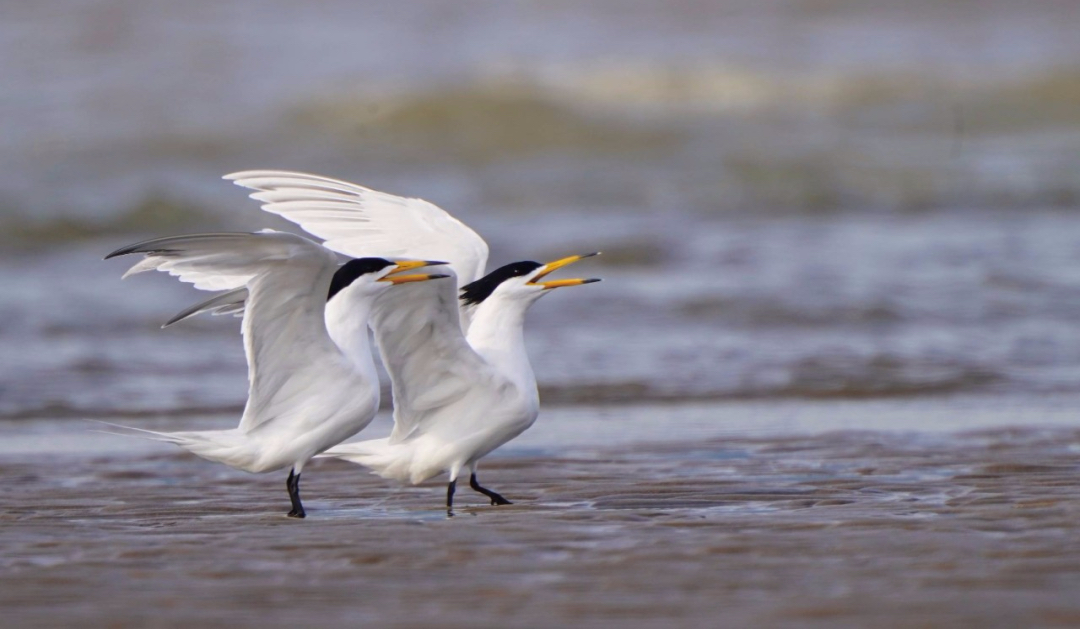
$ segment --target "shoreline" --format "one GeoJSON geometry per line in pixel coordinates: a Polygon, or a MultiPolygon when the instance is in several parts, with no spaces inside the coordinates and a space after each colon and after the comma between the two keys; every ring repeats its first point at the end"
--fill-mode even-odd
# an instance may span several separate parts
{"type": "MultiPolygon", "coordinates": [[[[988,394],[862,399],[769,399],[648,403],[632,405],[590,405],[543,407],[537,423],[494,455],[512,457],[637,446],[645,448],[721,438],[764,438],[820,435],[832,432],[914,433],[944,438],[982,430],[1029,429],[1059,430],[1080,426],[1074,411],[1080,404],[1080,394],[1065,393],[1041,395],[988,394]]],[[[117,456],[172,452],[172,447],[142,439],[99,433],[93,420],[36,418],[0,420],[6,438],[0,444],[0,459],[64,454],[79,456],[117,456]]],[[[116,423],[152,430],[201,430],[233,427],[241,413],[170,412],[121,417],[116,423]]],[[[386,437],[392,426],[389,413],[382,410],[370,426],[348,441],[386,437]]]]}

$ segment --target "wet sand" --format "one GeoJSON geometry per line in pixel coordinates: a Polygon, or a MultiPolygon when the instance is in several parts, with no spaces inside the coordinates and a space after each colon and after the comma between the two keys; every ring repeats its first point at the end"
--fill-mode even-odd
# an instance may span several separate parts
{"type": "Polygon", "coordinates": [[[46,462],[7,456],[2,464],[4,507],[0,520],[0,602],[6,626],[440,626],[818,626],[822,627],[1073,626],[1080,624],[1080,484],[1077,477],[1080,431],[1065,428],[992,430],[944,435],[844,431],[794,438],[776,436],[572,451],[568,455],[497,457],[481,469],[481,481],[517,502],[497,509],[466,488],[459,489],[457,516],[445,517],[441,482],[404,488],[337,461],[316,462],[303,474],[308,520],[288,519],[283,475],[249,476],[175,452],[102,457],[63,455],[46,462]]]}

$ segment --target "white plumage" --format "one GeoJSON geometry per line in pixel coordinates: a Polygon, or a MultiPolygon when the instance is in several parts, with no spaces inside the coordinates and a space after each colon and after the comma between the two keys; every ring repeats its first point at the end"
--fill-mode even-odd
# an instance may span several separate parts
{"type": "Polygon", "coordinates": [[[287,486],[293,506],[290,516],[305,517],[298,490],[300,472],[311,457],[357,433],[373,419],[379,404],[379,389],[366,328],[374,297],[395,283],[438,276],[408,276],[387,280],[383,278],[399,269],[423,266],[418,262],[397,264],[379,259],[355,260],[340,268],[335,253],[308,239],[292,234],[267,230],[259,233],[193,235],[157,239],[121,248],[106,257],[137,253],[147,255],[125,275],[152,270],[164,271],[201,289],[230,291],[196,307],[202,309],[243,310],[242,332],[249,371],[248,399],[238,428],[227,430],[164,433],[150,432],[153,438],[173,443],[201,457],[252,473],[291,468],[287,486]],[[341,271],[351,271],[348,281],[327,302],[332,282],[341,271]],[[333,339],[324,325],[328,310],[342,323],[333,339]],[[347,357],[339,347],[346,343],[352,351],[347,357]]]}
{"type": "Polygon", "coordinates": [[[440,208],[422,199],[406,198],[372,190],[355,184],[316,175],[286,171],[256,171],[235,172],[224,177],[239,186],[255,190],[250,197],[263,203],[262,209],[293,222],[310,234],[323,239],[323,246],[348,256],[415,257],[416,251],[426,251],[429,259],[445,260],[464,285],[483,277],[488,255],[488,244],[469,227],[440,208]]]}
{"type": "MultiPolygon", "coordinates": [[[[384,363],[392,381],[395,426],[389,438],[340,445],[324,453],[369,467],[383,477],[418,483],[444,472],[449,474],[447,505],[451,507],[457,477],[464,468],[470,468],[470,485],[499,505],[510,501],[478,484],[475,472],[478,461],[531,426],[540,411],[536,381],[524,347],[523,327],[526,309],[549,289],[599,280],[537,281],[549,273],[585,256],[574,256],[543,265],[531,262],[509,264],[482,278],[489,248],[474,231],[433,204],[417,199],[405,199],[321,176],[281,171],[248,171],[225,176],[238,185],[256,190],[251,196],[264,203],[263,208],[297,224],[306,231],[325,240],[326,247],[347,255],[372,254],[445,259],[467,294],[483,295],[465,308],[450,282],[420,283],[380,296],[372,310],[371,325],[384,363]]],[[[332,333],[351,324],[327,311],[327,326],[332,333]]],[[[343,348],[346,354],[361,362],[363,350],[343,348]]]]}
{"type": "MultiPolygon", "coordinates": [[[[535,379],[524,352],[521,324],[530,299],[517,304],[491,302],[480,314],[502,314],[505,334],[491,335],[490,347],[476,348],[459,330],[455,290],[447,283],[410,287],[413,306],[406,311],[383,309],[372,319],[375,336],[392,383],[395,424],[390,438],[340,445],[327,453],[368,467],[382,476],[416,484],[446,471],[454,481],[463,467],[472,464],[529,427],[537,417],[539,405],[535,379]]],[[[475,322],[471,330],[488,329],[484,318],[475,322]]]]}

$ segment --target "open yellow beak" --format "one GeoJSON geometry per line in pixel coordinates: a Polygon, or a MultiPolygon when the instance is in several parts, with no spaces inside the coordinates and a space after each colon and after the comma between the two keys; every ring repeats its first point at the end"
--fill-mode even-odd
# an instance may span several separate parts
{"type": "Polygon", "coordinates": [[[530,283],[541,286],[545,289],[551,289],[566,286],[573,286],[597,282],[601,280],[597,278],[583,279],[565,279],[542,282],[536,281],[558,269],[571,264],[585,258],[600,255],[600,251],[587,254],[571,256],[548,263],[544,265],[530,283]]]}
{"type": "Polygon", "coordinates": [[[378,281],[389,282],[393,284],[399,284],[444,278],[449,276],[445,274],[415,274],[392,277],[402,272],[427,266],[442,265],[447,264],[446,262],[425,260],[407,260],[395,262],[395,268],[378,281]]]}

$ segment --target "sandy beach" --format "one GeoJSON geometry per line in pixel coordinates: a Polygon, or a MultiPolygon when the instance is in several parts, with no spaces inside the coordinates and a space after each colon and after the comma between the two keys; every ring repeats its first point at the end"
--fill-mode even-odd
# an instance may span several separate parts
{"type": "Polygon", "coordinates": [[[10,626],[402,626],[818,626],[822,627],[1073,626],[1080,622],[1080,540],[1074,526],[1080,514],[1080,489],[1076,481],[1080,432],[1066,428],[984,430],[945,434],[838,431],[800,437],[731,437],[647,446],[572,449],[561,454],[498,456],[481,469],[483,481],[516,501],[511,507],[491,507],[472,491],[460,491],[456,516],[445,515],[441,482],[402,488],[340,461],[318,461],[304,473],[308,520],[287,519],[283,477],[246,475],[156,446],[144,454],[6,458],[3,464],[5,507],[0,519],[0,603],[10,626]]]}

